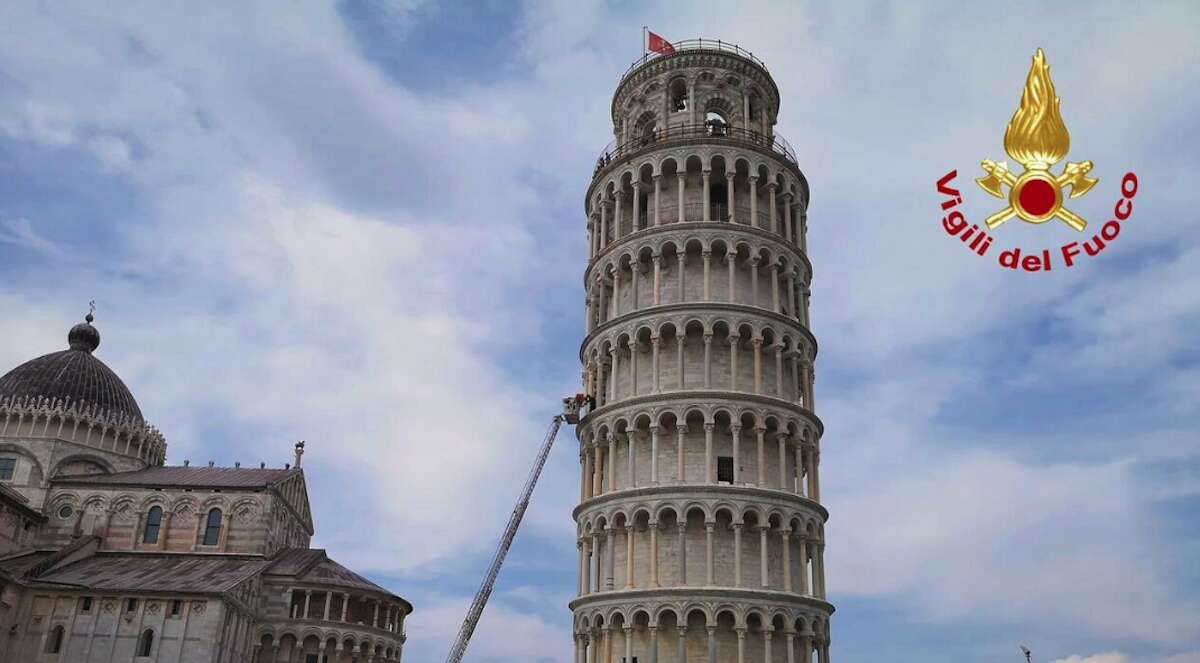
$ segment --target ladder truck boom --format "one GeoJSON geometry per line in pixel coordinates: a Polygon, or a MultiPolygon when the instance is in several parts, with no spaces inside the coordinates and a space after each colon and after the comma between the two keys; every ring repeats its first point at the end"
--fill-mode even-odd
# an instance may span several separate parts
{"type": "Polygon", "coordinates": [[[552,421],[516,504],[496,548],[483,581],[472,602],[456,639],[446,659],[446,663],[460,663],[494,587],[495,583],[530,501],[534,489],[546,462],[558,432],[563,422],[574,424],[579,422],[579,410],[586,400],[583,394],[563,399],[563,413],[555,416],[552,421]]]}

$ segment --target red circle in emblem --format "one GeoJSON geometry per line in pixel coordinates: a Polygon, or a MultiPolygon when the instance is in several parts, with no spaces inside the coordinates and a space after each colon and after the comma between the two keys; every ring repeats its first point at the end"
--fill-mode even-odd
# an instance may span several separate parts
{"type": "Polygon", "coordinates": [[[1054,187],[1047,181],[1040,179],[1031,179],[1023,185],[1018,197],[1019,204],[1025,212],[1031,216],[1037,217],[1045,215],[1053,209],[1056,202],[1056,193],[1054,187]]]}

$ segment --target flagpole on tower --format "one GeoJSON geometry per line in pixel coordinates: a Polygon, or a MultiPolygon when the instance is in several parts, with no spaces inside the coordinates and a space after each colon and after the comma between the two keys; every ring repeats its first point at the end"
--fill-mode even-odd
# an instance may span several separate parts
{"type": "Polygon", "coordinates": [[[647,40],[648,26],[644,25],[643,28],[643,57],[647,56],[647,40]]]}

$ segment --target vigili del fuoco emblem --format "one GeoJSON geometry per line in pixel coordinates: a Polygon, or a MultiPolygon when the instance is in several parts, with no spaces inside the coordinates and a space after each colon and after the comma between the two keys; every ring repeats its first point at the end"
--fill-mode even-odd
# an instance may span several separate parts
{"type": "Polygon", "coordinates": [[[1092,161],[1068,162],[1060,175],[1055,175],[1050,168],[1068,154],[1070,145],[1070,136],[1060,113],[1060,99],[1056,95],[1044,53],[1040,47],[1034,56],[1019,107],[1008,124],[1005,134],[1004,145],[1006,153],[1025,168],[1019,176],[1009,171],[1006,162],[982,161],[982,167],[986,175],[976,180],[980,187],[997,198],[1006,199],[1002,186],[1008,185],[1008,207],[988,217],[985,222],[988,229],[994,229],[1014,216],[1032,224],[1040,224],[1058,218],[1077,231],[1084,231],[1088,221],[1063,206],[1064,192],[1069,186],[1071,199],[1081,197],[1098,183],[1098,179],[1086,177],[1093,167],[1092,161]]]}

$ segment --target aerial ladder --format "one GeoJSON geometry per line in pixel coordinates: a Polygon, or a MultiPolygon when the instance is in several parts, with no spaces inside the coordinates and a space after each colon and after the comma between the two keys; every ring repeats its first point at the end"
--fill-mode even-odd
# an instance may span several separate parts
{"type": "Polygon", "coordinates": [[[529,504],[534,489],[562,423],[577,424],[579,420],[580,410],[589,400],[582,393],[563,399],[563,412],[553,418],[515,507],[500,539],[485,576],[468,610],[457,637],[446,659],[446,663],[460,663],[493,589],[499,573],[529,504]]]}

